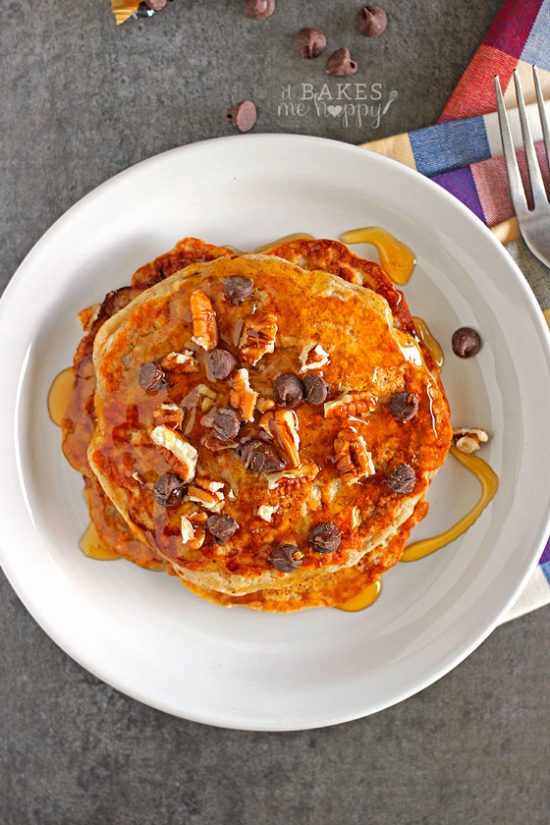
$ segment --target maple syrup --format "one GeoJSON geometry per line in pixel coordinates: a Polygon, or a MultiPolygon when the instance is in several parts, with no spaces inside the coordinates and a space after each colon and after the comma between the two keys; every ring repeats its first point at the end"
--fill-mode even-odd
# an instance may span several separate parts
{"type": "Polygon", "coordinates": [[[370,584],[358,593],[344,602],[336,606],[337,609],[348,612],[354,612],[363,610],[371,606],[379,597],[382,587],[381,579],[370,584]]]}
{"type": "Polygon", "coordinates": [[[455,458],[476,476],[481,486],[481,495],[475,506],[451,527],[442,533],[432,537],[415,542],[407,546],[400,561],[409,562],[421,559],[445,546],[466,532],[479,517],[496,494],[499,484],[498,476],[484,460],[473,454],[462,453],[455,447],[451,447],[450,451],[455,458]]]}
{"type": "Polygon", "coordinates": [[[379,254],[381,266],[394,283],[401,285],[406,284],[410,278],[416,265],[416,257],[411,248],[381,227],[372,226],[352,230],[345,232],[340,236],[340,240],[347,244],[367,243],[373,245],[379,254]]]}
{"type": "Polygon", "coordinates": [[[431,354],[435,364],[440,370],[443,365],[444,361],[443,350],[438,342],[433,336],[427,324],[422,318],[413,316],[414,325],[419,339],[424,344],[431,354]]]}
{"type": "Polygon", "coordinates": [[[260,246],[253,251],[256,253],[261,253],[269,249],[288,243],[299,240],[314,240],[314,236],[307,233],[294,233],[282,237],[276,240],[260,246]]]}
{"type": "Polygon", "coordinates": [[[121,557],[111,549],[104,545],[98,535],[94,525],[91,522],[90,524],[80,539],[79,546],[84,555],[95,560],[113,560],[118,559],[121,557]]]}
{"type": "Polygon", "coordinates": [[[74,383],[74,371],[72,367],[68,367],[60,372],[54,379],[49,390],[47,402],[48,410],[52,422],[57,426],[61,426],[63,419],[65,416],[70,399],[74,383]]]}

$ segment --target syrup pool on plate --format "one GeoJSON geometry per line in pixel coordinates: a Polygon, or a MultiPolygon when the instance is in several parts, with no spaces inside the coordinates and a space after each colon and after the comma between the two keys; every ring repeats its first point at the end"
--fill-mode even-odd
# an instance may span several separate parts
{"type": "Polygon", "coordinates": [[[394,283],[401,285],[406,284],[410,278],[416,265],[416,256],[412,249],[388,231],[380,227],[372,226],[346,231],[340,236],[340,240],[347,244],[369,243],[373,245],[376,249],[380,258],[381,266],[394,283]]]}

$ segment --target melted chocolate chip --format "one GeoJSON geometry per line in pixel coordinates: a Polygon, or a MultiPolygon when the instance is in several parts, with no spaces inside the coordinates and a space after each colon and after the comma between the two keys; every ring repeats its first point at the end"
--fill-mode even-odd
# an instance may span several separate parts
{"type": "Polygon", "coordinates": [[[412,419],[417,414],[418,408],[418,398],[415,393],[401,392],[397,392],[392,395],[389,402],[389,409],[392,416],[400,423],[405,423],[412,419]]]}
{"type": "Polygon", "coordinates": [[[304,555],[297,546],[292,544],[282,543],[271,550],[268,556],[268,560],[273,567],[282,572],[291,572],[299,568],[302,564],[304,555]]]}
{"type": "Polygon", "coordinates": [[[386,484],[391,491],[401,494],[405,494],[410,492],[414,489],[416,481],[416,475],[414,469],[409,465],[404,462],[395,466],[386,477],[386,484]]]}
{"type": "Polygon", "coordinates": [[[481,350],[482,342],[480,336],[475,330],[469,327],[463,327],[456,330],[452,337],[452,347],[455,354],[462,358],[469,358],[477,354],[481,350]]]}
{"type": "Polygon", "coordinates": [[[244,300],[252,294],[254,286],[253,282],[250,278],[239,276],[232,276],[224,280],[223,286],[224,294],[229,303],[235,306],[242,304],[244,300]]]}
{"type": "Polygon", "coordinates": [[[228,377],[236,365],[236,358],[228,351],[221,348],[217,348],[208,353],[207,360],[208,369],[212,376],[216,380],[223,380],[228,377]]]}
{"type": "Polygon", "coordinates": [[[160,364],[154,361],[150,361],[143,364],[141,367],[138,380],[141,387],[148,393],[154,393],[162,389],[167,385],[165,373],[160,364]]]}
{"type": "Polygon", "coordinates": [[[332,522],[325,522],[319,524],[313,528],[308,537],[309,542],[313,550],[322,553],[326,553],[335,552],[339,547],[341,543],[341,530],[332,522]]]}
{"type": "Polygon", "coordinates": [[[295,40],[295,49],[300,56],[306,59],[312,59],[317,57],[325,50],[327,43],[326,37],[322,31],[316,28],[303,28],[296,33],[295,40]]]}
{"type": "Polygon", "coordinates": [[[320,377],[313,374],[309,374],[304,377],[303,382],[305,393],[305,400],[314,405],[319,405],[324,403],[328,396],[328,392],[329,388],[327,383],[320,377]]]}
{"type": "Polygon", "coordinates": [[[238,434],[240,427],[240,421],[236,413],[233,409],[226,407],[217,409],[213,419],[213,425],[212,429],[215,437],[222,441],[230,441],[238,434]]]}
{"type": "Polygon", "coordinates": [[[251,130],[256,123],[257,115],[256,105],[251,101],[245,99],[226,111],[226,119],[232,122],[235,127],[241,132],[247,132],[251,130]]]}
{"type": "Polygon", "coordinates": [[[284,406],[291,406],[298,403],[304,399],[304,386],[300,378],[296,375],[292,373],[287,373],[278,376],[274,382],[274,395],[277,402],[284,406]]]}
{"type": "Polygon", "coordinates": [[[158,479],[153,488],[153,495],[158,504],[167,508],[173,508],[178,506],[182,502],[185,490],[185,484],[175,473],[167,472],[158,479]]]}
{"type": "Polygon", "coordinates": [[[387,16],[385,11],[380,7],[376,5],[366,5],[357,13],[356,18],[357,27],[361,33],[367,37],[376,37],[382,34],[387,29],[387,16]]]}
{"type": "Polygon", "coordinates": [[[340,48],[331,54],[327,61],[325,69],[326,73],[333,76],[347,76],[354,75],[358,69],[358,64],[352,60],[349,49],[345,48],[340,48]]]}
{"type": "Polygon", "coordinates": [[[228,515],[218,514],[210,515],[206,522],[206,527],[207,529],[214,539],[216,543],[223,544],[239,529],[239,525],[235,519],[228,515]]]}
{"type": "Polygon", "coordinates": [[[244,466],[253,472],[262,473],[267,473],[279,471],[285,467],[285,463],[280,457],[271,445],[257,439],[253,439],[246,442],[240,446],[238,453],[244,466]]]}
{"type": "Polygon", "coordinates": [[[245,0],[244,8],[246,16],[254,19],[261,20],[268,18],[275,12],[276,0],[245,0]]]}

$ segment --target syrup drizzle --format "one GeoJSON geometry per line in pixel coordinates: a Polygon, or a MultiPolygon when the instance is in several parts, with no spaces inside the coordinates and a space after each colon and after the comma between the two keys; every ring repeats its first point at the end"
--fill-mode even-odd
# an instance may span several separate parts
{"type": "Polygon", "coordinates": [[[344,602],[336,606],[337,609],[348,612],[354,612],[363,610],[371,606],[378,598],[382,588],[382,584],[381,580],[377,580],[371,583],[365,588],[344,602]]]}
{"type": "Polygon", "coordinates": [[[49,417],[55,425],[60,427],[65,416],[70,398],[74,382],[74,372],[72,367],[68,367],[60,372],[54,379],[49,390],[47,402],[49,417]]]}
{"type": "Polygon", "coordinates": [[[381,266],[394,283],[401,285],[406,284],[410,278],[416,265],[416,258],[414,252],[409,247],[386,230],[380,227],[372,226],[346,231],[340,236],[340,240],[347,244],[366,243],[374,245],[380,257],[381,266]]]}
{"type": "Polygon", "coordinates": [[[97,560],[115,560],[121,557],[111,549],[104,545],[98,535],[94,525],[91,522],[90,524],[80,539],[79,546],[83,554],[90,558],[97,560]]]}
{"type": "Polygon", "coordinates": [[[412,543],[404,551],[401,561],[410,562],[423,558],[449,544],[467,531],[479,517],[496,494],[499,484],[498,476],[484,460],[473,454],[466,454],[451,446],[450,452],[459,462],[475,475],[481,486],[481,495],[476,505],[452,526],[441,534],[412,543]]]}
{"type": "Polygon", "coordinates": [[[413,320],[416,331],[420,340],[430,352],[436,366],[440,369],[442,368],[444,361],[444,356],[443,351],[439,343],[433,336],[427,324],[422,318],[413,316],[413,320]]]}
{"type": "Polygon", "coordinates": [[[307,233],[294,233],[282,237],[278,239],[260,246],[253,251],[256,253],[260,253],[277,246],[299,240],[314,240],[314,236],[307,233]]]}

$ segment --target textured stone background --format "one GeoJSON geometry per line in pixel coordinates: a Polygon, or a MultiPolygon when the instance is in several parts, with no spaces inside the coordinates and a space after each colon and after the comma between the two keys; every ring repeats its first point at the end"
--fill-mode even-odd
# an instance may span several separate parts
{"type": "MultiPolygon", "coordinates": [[[[3,630],[1,645],[2,727],[1,821],[7,825],[157,825],[167,823],[194,825],[360,825],[443,825],[547,823],[549,804],[548,607],[499,629],[459,668],[417,697],[373,717],[331,729],[293,734],[259,734],[223,731],[171,718],[128,699],[82,670],[44,636],[3,579],[1,606],[3,630]]],[[[135,162],[176,145],[231,132],[222,114],[228,104],[252,96],[259,108],[258,131],[293,131],[357,142],[433,123],[494,15],[501,0],[385,0],[391,26],[380,41],[365,41],[350,21],[359,3],[354,0],[279,0],[277,15],[262,24],[242,17],[240,0],[176,0],[157,18],[114,27],[107,0],[2,0],[0,36],[3,88],[0,106],[1,232],[1,284],[5,284],[26,252],[58,216],[96,185],[135,162]],[[279,117],[276,109],[284,87],[304,82],[323,83],[322,62],[303,63],[292,51],[292,33],[306,24],[324,28],[333,47],[349,45],[362,68],[355,79],[397,90],[399,96],[378,129],[345,126],[333,119],[279,117]]]]}

